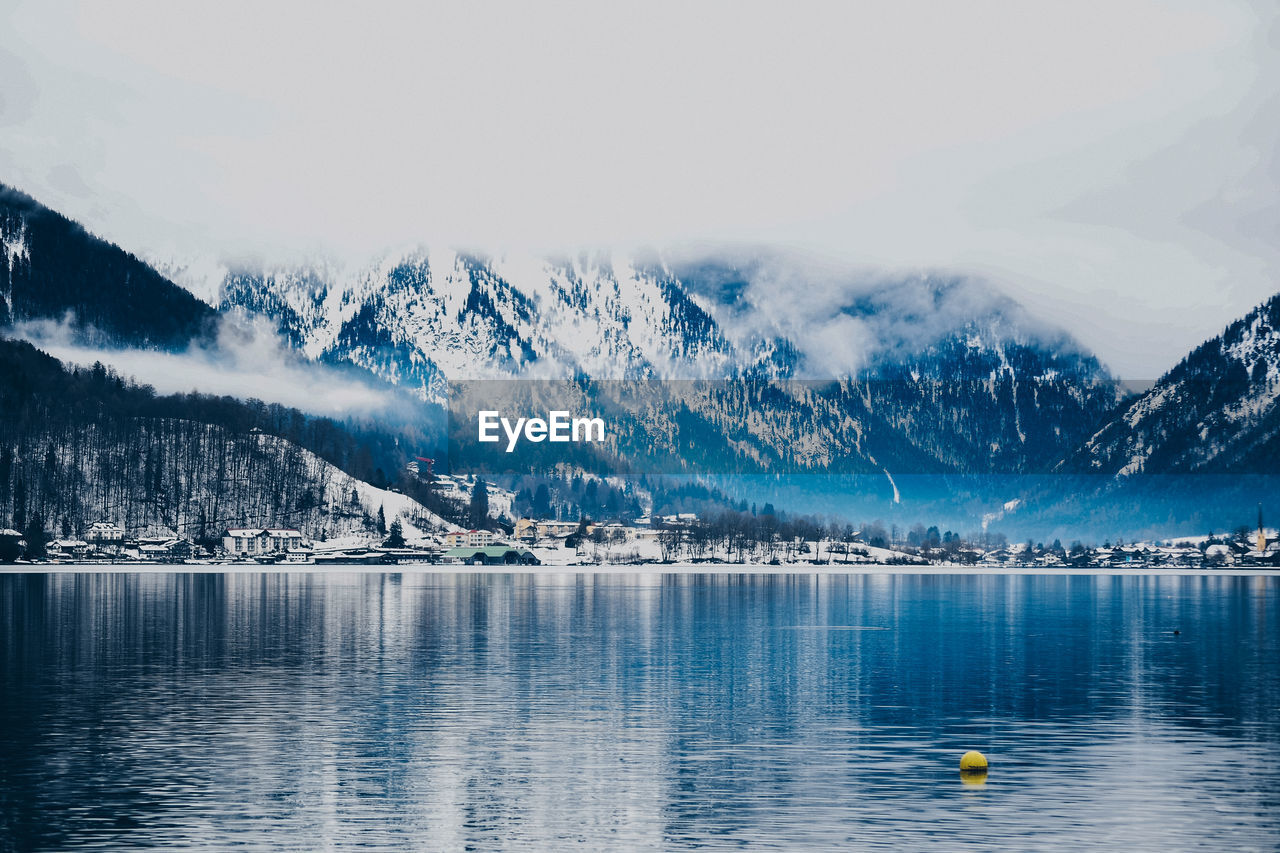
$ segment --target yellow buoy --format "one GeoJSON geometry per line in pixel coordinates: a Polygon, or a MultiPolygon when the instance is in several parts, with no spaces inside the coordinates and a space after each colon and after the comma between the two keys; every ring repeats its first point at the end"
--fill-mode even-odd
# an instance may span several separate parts
{"type": "Polygon", "coordinates": [[[975,751],[968,751],[960,758],[960,770],[963,772],[985,772],[988,767],[988,761],[982,753],[975,751]]]}
{"type": "Polygon", "coordinates": [[[988,774],[987,769],[977,769],[979,770],[961,771],[960,776],[962,784],[966,786],[983,786],[987,780],[988,774]]]}

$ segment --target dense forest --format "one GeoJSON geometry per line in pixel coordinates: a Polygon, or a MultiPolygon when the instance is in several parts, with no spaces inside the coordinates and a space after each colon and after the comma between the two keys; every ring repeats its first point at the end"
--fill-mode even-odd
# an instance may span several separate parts
{"type": "Polygon", "coordinates": [[[105,343],[130,343],[145,346],[180,347],[212,333],[218,312],[172,283],[135,256],[114,245],[89,235],[82,227],[15,190],[0,184],[0,296],[0,327],[24,320],[68,318],[79,330],[105,343]]]}
{"type": "Polygon", "coordinates": [[[435,495],[429,481],[403,471],[401,437],[372,429],[362,430],[277,405],[192,394],[159,395],[102,367],[70,368],[24,342],[0,339],[0,510],[0,525],[74,536],[95,520],[110,520],[133,530],[159,524],[198,541],[216,535],[227,525],[286,525],[301,527],[318,536],[369,523],[377,508],[364,505],[354,492],[363,480],[381,488],[393,486],[450,517],[466,512],[435,495]]]}

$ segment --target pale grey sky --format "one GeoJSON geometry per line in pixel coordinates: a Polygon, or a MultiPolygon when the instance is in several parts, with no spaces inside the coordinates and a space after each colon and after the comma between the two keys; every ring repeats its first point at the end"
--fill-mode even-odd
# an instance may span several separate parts
{"type": "Polygon", "coordinates": [[[1280,286],[1280,32],[1275,5],[1209,0],[704,3],[497,2],[439,3],[219,2],[5,2],[0,35],[0,177],[135,251],[175,257],[254,254],[284,261],[315,252],[352,258],[412,242],[451,243],[498,251],[762,241],[889,269],[937,268],[985,274],[1041,316],[1065,326],[1123,376],[1148,379],[1280,286]]]}

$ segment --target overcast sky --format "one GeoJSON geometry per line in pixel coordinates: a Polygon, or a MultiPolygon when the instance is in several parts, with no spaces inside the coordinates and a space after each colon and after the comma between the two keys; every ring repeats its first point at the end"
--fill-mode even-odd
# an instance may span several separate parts
{"type": "Polygon", "coordinates": [[[171,256],[253,254],[282,261],[318,252],[350,258],[424,240],[499,251],[732,241],[774,243],[889,269],[937,268],[985,274],[1038,313],[1067,327],[1125,378],[1153,378],[1198,342],[1280,288],[1280,35],[1274,3],[1182,0],[751,3],[456,2],[35,2],[3,4],[0,38],[0,182],[14,184],[134,251],[171,256]]]}

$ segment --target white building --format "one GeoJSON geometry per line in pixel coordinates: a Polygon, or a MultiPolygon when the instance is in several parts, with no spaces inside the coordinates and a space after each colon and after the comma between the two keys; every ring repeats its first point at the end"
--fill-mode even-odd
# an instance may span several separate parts
{"type": "Polygon", "coordinates": [[[50,557],[65,559],[79,559],[84,557],[90,549],[89,543],[83,540],[73,539],[58,539],[50,541],[46,547],[46,551],[50,557]]]}
{"type": "Polygon", "coordinates": [[[578,529],[578,522],[549,520],[536,520],[526,517],[517,521],[514,530],[515,538],[524,541],[534,541],[547,538],[564,538],[573,534],[578,529]]]}
{"type": "Polygon", "coordinates": [[[447,547],[486,547],[494,543],[494,534],[487,530],[470,530],[447,533],[445,537],[445,543],[447,547]]]}
{"type": "Polygon", "coordinates": [[[170,549],[164,545],[158,544],[142,544],[138,546],[139,559],[157,562],[167,562],[170,557],[170,549]]]}
{"type": "Polygon", "coordinates": [[[223,536],[223,548],[229,554],[240,556],[254,556],[287,552],[306,543],[300,531],[290,528],[229,528],[223,536]]]}
{"type": "Polygon", "coordinates": [[[123,547],[126,532],[119,526],[110,522],[94,522],[85,534],[84,540],[98,550],[114,554],[119,554],[123,547]]]}

